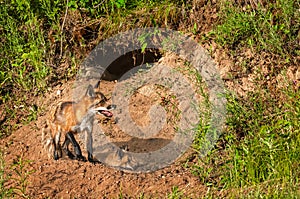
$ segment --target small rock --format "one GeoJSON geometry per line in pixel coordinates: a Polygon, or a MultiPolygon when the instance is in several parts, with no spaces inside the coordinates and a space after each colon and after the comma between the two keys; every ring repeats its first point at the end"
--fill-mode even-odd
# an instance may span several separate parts
{"type": "Polygon", "coordinates": [[[57,90],[56,95],[59,95],[57,96],[61,95],[61,90],[57,90]]]}

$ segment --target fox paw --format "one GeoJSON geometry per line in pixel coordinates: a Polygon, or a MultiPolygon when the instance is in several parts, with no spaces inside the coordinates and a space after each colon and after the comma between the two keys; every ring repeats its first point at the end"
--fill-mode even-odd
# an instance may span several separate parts
{"type": "Polygon", "coordinates": [[[62,156],[60,151],[54,151],[53,158],[55,160],[57,160],[62,156]]]}
{"type": "Polygon", "coordinates": [[[88,155],[88,161],[91,163],[95,165],[95,164],[100,163],[97,159],[94,159],[92,155],[88,155]]]}
{"type": "Polygon", "coordinates": [[[87,161],[85,157],[81,155],[80,156],[76,156],[76,160],[86,162],[87,161]]]}

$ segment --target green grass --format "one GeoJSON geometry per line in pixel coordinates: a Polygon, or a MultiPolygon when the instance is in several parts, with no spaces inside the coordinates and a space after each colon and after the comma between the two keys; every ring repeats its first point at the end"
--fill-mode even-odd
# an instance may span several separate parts
{"type": "MultiPolygon", "coordinates": [[[[300,0],[248,1],[243,6],[230,0],[217,2],[219,20],[212,31],[208,33],[202,42],[213,40],[218,44],[217,48],[231,53],[235,58],[238,54],[243,61],[235,65],[236,69],[245,68],[255,77],[255,90],[240,96],[232,91],[227,92],[227,113],[226,127],[214,149],[205,157],[194,163],[186,163],[191,170],[209,190],[204,197],[209,198],[225,197],[234,198],[299,198],[300,156],[300,92],[296,85],[300,83],[287,79],[281,87],[271,82],[280,74],[287,78],[285,71],[293,66],[300,66],[296,57],[300,56],[299,42],[300,16],[300,0]],[[262,62],[250,62],[262,53],[266,53],[270,59],[269,74],[270,80],[266,79],[261,69],[265,66],[262,62]],[[251,49],[252,54],[249,58],[239,54],[242,49],[251,49]],[[265,2],[255,7],[248,2],[265,2]]],[[[88,0],[78,1],[73,0],[57,1],[29,1],[25,0],[7,1],[0,2],[0,58],[0,72],[1,96],[0,101],[1,115],[1,126],[0,137],[8,135],[21,124],[36,120],[43,107],[32,106],[35,97],[43,94],[48,87],[62,81],[74,78],[80,62],[93,47],[102,40],[116,33],[134,28],[155,26],[160,27],[176,28],[184,21],[183,12],[192,9],[192,1],[154,0],[120,0],[92,1],[88,0]]],[[[16,188],[9,188],[4,185],[11,178],[4,173],[5,164],[1,155],[0,160],[0,198],[8,198],[15,194],[26,197],[27,179],[31,172],[26,171],[22,158],[16,161],[10,172],[15,175],[16,188]]],[[[204,119],[198,129],[199,133],[194,143],[195,150],[199,150],[203,145],[203,138],[209,127],[209,123],[204,119]]],[[[174,187],[167,197],[172,198],[184,198],[184,191],[174,187]]],[[[184,24],[195,36],[201,24],[184,24]]],[[[238,79],[232,79],[235,85],[239,84],[238,79]]],[[[201,77],[196,79],[201,83],[201,77]]],[[[120,198],[124,197],[120,192],[120,198]]]]}
{"type": "MultiPolygon", "coordinates": [[[[37,13],[36,7],[25,1],[15,1],[11,2],[6,1],[1,2],[0,15],[1,50],[0,54],[1,58],[0,69],[1,94],[0,103],[5,111],[3,111],[1,117],[5,117],[6,121],[1,129],[0,136],[11,132],[17,124],[11,126],[10,123],[14,123],[13,120],[17,119],[19,111],[29,112],[31,106],[26,102],[29,96],[35,96],[47,87],[45,80],[51,71],[50,67],[46,65],[44,55],[47,49],[46,41],[44,36],[46,32],[41,27],[41,22],[37,13]]],[[[30,113],[31,115],[35,113],[30,113]]]]}
{"type": "Polygon", "coordinates": [[[1,151],[0,156],[0,197],[1,199],[4,198],[9,198],[11,195],[13,191],[13,189],[9,188],[6,187],[5,183],[7,182],[8,178],[5,174],[4,170],[5,168],[5,163],[3,158],[3,154],[1,151]]]}
{"type": "Polygon", "coordinates": [[[28,180],[29,175],[33,173],[34,172],[33,170],[29,170],[26,167],[30,161],[29,160],[25,160],[21,157],[18,157],[11,165],[7,166],[5,164],[2,151],[1,153],[0,151],[0,198],[12,198],[16,197],[21,198],[30,198],[27,194],[27,189],[29,181],[28,180]]]}
{"type": "MultiPolygon", "coordinates": [[[[262,95],[258,96],[251,96],[248,102],[244,102],[242,106],[234,99],[228,103],[233,106],[228,109],[230,116],[228,123],[228,141],[233,143],[228,148],[230,159],[230,163],[227,165],[228,171],[222,180],[226,183],[228,187],[233,187],[264,186],[272,190],[277,186],[283,188],[293,186],[295,188],[299,186],[298,182],[300,177],[299,164],[300,153],[299,149],[300,143],[299,131],[300,127],[299,119],[300,113],[295,107],[299,107],[300,101],[295,97],[300,95],[299,91],[295,93],[289,92],[287,96],[289,100],[282,104],[277,104],[270,98],[263,100],[258,98],[264,98],[262,95]]],[[[267,194],[273,193],[266,190],[267,194]]]]}
{"type": "Polygon", "coordinates": [[[272,3],[267,1],[265,6],[260,5],[255,9],[248,4],[242,8],[242,7],[230,1],[226,1],[221,7],[220,17],[221,22],[211,34],[215,35],[216,41],[234,50],[242,46],[247,46],[251,48],[254,48],[259,51],[265,51],[283,56],[287,61],[292,61],[293,63],[292,57],[300,54],[299,44],[296,41],[300,39],[298,33],[300,25],[300,11],[299,13],[300,4],[300,0],[277,0],[272,3]]]}
{"type": "Polygon", "coordinates": [[[172,191],[170,194],[169,193],[167,198],[170,199],[177,199],[184,198],[184,193],[177,188],[179,187],[172,187],[172,191]]]}
{"type": "MultiPolygon", "coordinates": [[[[255,88],[241,96],[228,90],[227,101],[227,116],[226,127],[217,144],[207,157],[198,160],[197,164],[190,165],[194,174],[212,190],[207,197],[220,197],[218,193],[222,191],[226,197],[233,198],[300,198],[299,184],[300,172],[299,168],[300,150],[300,100],[299,81],[287,78],[286,71],[294,65],[299,66],[299,62],[294,58],[299,55],[299,48],[296,44],[300,42],[299,29],[299,15],[300,1],[283,1],[279,0],[272,3],[267,3],[263,6],[253,7],[249,4],[243,7],[230,1],[223,1],[219,13],[220,19],[219,23],[209,34],[211,38],[227,49],[235,56],[243,49],[251,49],[253,53],[250,59],[254,59],[262,52],[266,52],[269,56],[273,56],[272,65],[268,70],[270,79],[266,78],[261,69],[263,65],[258,62],[240,62],[236,69],[245,67],[249,69],[250,73],[255,76],[254,81],[255,88]],[[285,78],[280,83],[286,86],[281,86],[270,82],[278,77],[279,74],[285,78]]],[[[200,126],[195,148],[201,148],[201,140],[207,131],[207,126],[204,122],[200,126]]],[[[232,81],[238,87],[240,83],[238,79],[232,81]]],[[[247,60],[248,58],[240,55],[242,59],[247,60]]]]}
{"type": "Polygon", "coordinates": [[[100,0],[92,1],[88,0],[78,1],[73,0],[57,1],[37,1],[23,0],[9,1],[5,0],[0,3],[0,29],[1,39],[0,46],[1,50],[0,55],[0,74],[1,94],[0,101],[1,115],[0,115],[2,127],[0,131],[0,137],[7,136],[21,124],[27,123],[36,119],[43,107],[30,106],[35,103],[33,97],[43,95],[49,86],[55,85],[62,81],[74,78],[77,72],[81,60],[83,60],[96,44],[114,34],[134,28],[149,26],[159,26],[170,27],[176,23],[178,18],[178,13],[184,1],[165,0],[161,1],[153,0],[149,1],[145,0],[140,1],[114,0],[100,0]]]}
{"type": "MultiPolygon", "coordinates": [[[[291,84],[290,86],[277,95],[285,98],[285,102],[277,101],[270,96],[259,89],[254,93],[248,93],[247,99],[242,99],[234,95],[229,94],[227,97],[228,102],[227,107],[228,114],[226,125],[226,130],[222,135],[214,150],[205,158],[199,159],[197,164],[191,166],[195,175],[199,176],[201,181],[213,189],[228,190],[228,197],[238,197],[242,195],[251,198],[260,196],[264,198],[296,198],[300,196],[299,187],[300,169],[299,171],[300,161],[300,124],[299,120],[300,116],[300,91],[294,91],[291,84]]],[[[207,128],[201,128],[202,132],[207,128]]]]}

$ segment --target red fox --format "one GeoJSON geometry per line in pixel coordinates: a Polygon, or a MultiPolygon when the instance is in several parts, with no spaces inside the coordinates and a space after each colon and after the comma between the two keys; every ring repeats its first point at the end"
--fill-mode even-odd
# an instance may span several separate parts
{"type": "Polygon", "coordinates": [[[94,117],[96,113],[104,115],[106,117],[111,117],[114,115],[109,111],[115,108],[114,104],[107,107],[103,107],[107,100],[105,96],[101,92],[97,90],[100,82],[98,82],[94,89],[92,85],[89,85],[85,94],[83,98],[78,102],[68,101],[59,103],[51,117],[52,117],[50,121],[48,120],[45,126],[42,131],[42,142],[47,152],[57,161],[62,155],[62,149],[66,154],[69,158],[74,159],[86,161],[82,154],[80,147],[78,143],[75,139],[74,134],[85,131],[85,142],[88,155],[88,161],[94,162],[93,156],[92,137],[93,125],[94,117]],[[74,149],[75,155],[68,149],[70,142],[72,143],[74,149]],[[65,137],[62,147],[60,146],[61,134],[65,137]]]}

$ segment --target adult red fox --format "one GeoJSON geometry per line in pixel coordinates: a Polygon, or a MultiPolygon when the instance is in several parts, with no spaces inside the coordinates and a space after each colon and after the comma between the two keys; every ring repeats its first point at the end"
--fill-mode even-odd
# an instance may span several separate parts
{"type": "Polygon", "coordinates": [[[62,155],[62,148],[70,159],[76,159],[85,161],[78,143],[74,138],[74,134],[85,131],[85,142],[88,155],[88,159],[90,162],[94,162],[93,155],[92,139],[93,123],[95,114],[98,113],[103,115],[107,117],[111,117],[114,115],[109,111],[115,108],[115,106],[111,105],[107,107],[103,107],[107,100],[105,96],[100,92],[98,91],[99,83],[94,87],[89,85],[85,94],[83,98],[77,102],[70,101],[64,102],[59,103],[51,117],[47,122],[45,126],[42,131],[42,142],[46,150],[55,160],[59,159],[62,155]],[[74,149],[75,155],[70,151],[68,147],[71,142],[74,149]],[[60,142],[62,134],[65,138],[65,139],[61,148],[60,142]]]}

